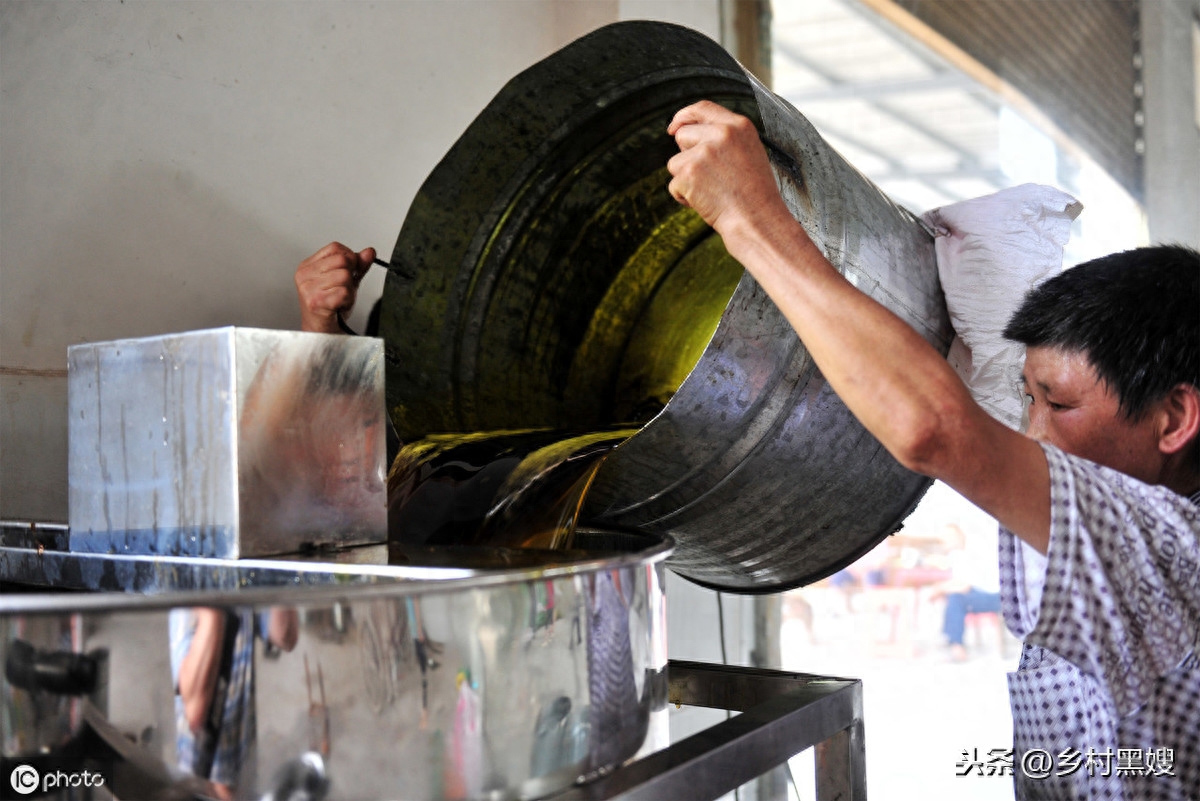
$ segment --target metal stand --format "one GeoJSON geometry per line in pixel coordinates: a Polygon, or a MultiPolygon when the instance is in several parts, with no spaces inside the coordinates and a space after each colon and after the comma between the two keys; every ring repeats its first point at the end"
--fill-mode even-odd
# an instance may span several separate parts
{"type": "Polygon", "coordinates": [[[554,801],[660,800],[669,798],[716,799],[762,774],[811,746],[816,748],[817,801],[866,801],[865,760],[861,681],[779,671],[671,660],[668,667],[670,703],[698,706],[743,713],[648,756],[620,768],[606,776],[554,796],[554,801]]]}

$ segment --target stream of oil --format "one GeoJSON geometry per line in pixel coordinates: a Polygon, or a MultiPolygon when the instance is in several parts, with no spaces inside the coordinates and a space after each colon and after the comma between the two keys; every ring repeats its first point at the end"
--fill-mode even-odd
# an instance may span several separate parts
{"type": "Polygon", "coordinates": [[[581,516],[586,493],[609,452],[635,433],[638,428],[618,428],[581,434],[545,429],[431,435],[401,447],[388,477],[389,561],[394,564],[452,564],[469,567],[525,566],[568,560],[583,555],[575,546],[575,531],[584,521],[581,516]]]}

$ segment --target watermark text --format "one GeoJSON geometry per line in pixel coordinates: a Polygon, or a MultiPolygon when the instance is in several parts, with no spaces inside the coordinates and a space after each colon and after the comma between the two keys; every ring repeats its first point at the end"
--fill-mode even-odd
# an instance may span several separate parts
{"type": "Polygon", "coordinates": [[[67,773],[61,770],[49,771],[43,774],[30,765],[23,764],[15,767],[10,774],[10,783],[13,790],[22,795],[28,795],[40,790],[42,794],[58,789],[88,787],[100,787],[104,785],[104,778],[100,773],[86,770],[67,773]]]}
{"type": "Polygon", "coordinates": [[[1174,753],[1172,748],[1117,748],[1094,749],[1089,747],[1086,751],[1070,748],[1055,753],[1044,749],[1030,749],[1023,753],[1019,761],[1015,761],[1013,748],[964,749],[956,766],[956,776],[1013,776],[1015,771],[1028,778],[1037,780],[1083,774],[1093,777],[1132,776],[1174,776],[1174,753]]]}

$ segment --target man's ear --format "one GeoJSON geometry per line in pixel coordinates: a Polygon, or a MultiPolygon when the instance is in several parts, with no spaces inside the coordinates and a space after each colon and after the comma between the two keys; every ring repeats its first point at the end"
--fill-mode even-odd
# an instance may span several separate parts
{"type": "Polygon", "coordinates": [[[1161,452],[1168,455],[1180,452],[1196,441],[1200,430],[1200,389],[1190,384],[1182,383],[1175,386],[1164,399],[1161,408],[1163,415],[1163,426],[1159,434],[1159,448],[1161,452]]]}

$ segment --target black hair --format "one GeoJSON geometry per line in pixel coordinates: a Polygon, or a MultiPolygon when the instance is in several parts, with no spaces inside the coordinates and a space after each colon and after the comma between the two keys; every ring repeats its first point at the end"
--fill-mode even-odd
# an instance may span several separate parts
{"type": "Polygon", "coordinates": [[[322,399],[333,396],[361,395],[365,401],[370,399],[376,388],[376,383],[382,368],[382,350],[369,348],[369,343],[359,338],[346,339],[340,336],[328,336],[317,340],[308,354],[307,377],[305,391],[311,399],[322,399]]]}
{"type": "Polygon", "coordinates": [[[1190,384],[1200,389],[1200,252],[1182,245],[1161,245],[1130,250],[1095,259],[1066,270],[1030,291],[1003,331],[1005,338],[1033,347],[1052,347],[1085,354],[1097,374],[1117,395],[1122,413],[1130,420],[1139,419],[1154,402],[1166,396],[1178,384],[1190,384]]]}

